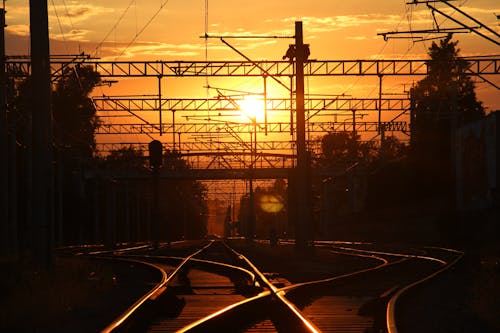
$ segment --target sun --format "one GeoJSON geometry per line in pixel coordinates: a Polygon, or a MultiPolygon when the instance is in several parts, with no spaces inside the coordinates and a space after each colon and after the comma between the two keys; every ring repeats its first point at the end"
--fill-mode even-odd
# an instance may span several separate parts
{"type": "Polygon", "coordinates": [[[241,111],[241,117],[242,121],[246,122],[250,121],[263,122],[265,117],[265,113],[264,100],[262,96],[256,95],[246,95],[242,100],[238,101],[239,108],[241,111]]]}

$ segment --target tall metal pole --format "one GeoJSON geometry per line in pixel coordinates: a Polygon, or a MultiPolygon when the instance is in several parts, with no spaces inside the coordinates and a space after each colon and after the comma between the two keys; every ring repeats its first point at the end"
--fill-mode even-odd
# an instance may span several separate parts
{"type": "Polygon", "coordinates": [[[254,165],[256,162],[256,154],[257,128],[256,117],[252,117],[253,129],[253,133],[250,133],[251,160],[250,164],[249,173],[249,204],[248,211],[247,234],[247,242],[252,243],[254,239],[255,231],[256,217],[255,208],[255,195],[253,185],[253,175],[254,165]]]}
{"type": "Polygon", "coordinates": [[[160,128],[159,130],[159,134],[161,137],[163,133],[162,116],[162,90],[161,81],[162,77],[160,74],[158,77],[158,102],[159,120],[159,124],[160,128]]]}
{"type": "MultiPolygon", "coordinates": [[[[8,154],[9,162],[9,172],[8,176],[9,182],[9,195],[8,199],[9,211],[8,210],[10,223],[9,224],[9,241],[11,248],[11,253],[17,258],[19,254],[19,217],[18,206],[19,202],[18,197],[18,156],[17,133],[17,126],[16,121],[11,112],[8,118],[8,126],[9,150],[8,154]]],[[[13,100],[14,93],[13,82],[9,79],[7,82],[7,102],[13,100]]]]}
{"type": "Polygon", "coordinates": [[[382,98],[382,82],[383,76],[384,75],[380,74],[377,76],[379,77],[379,81],[378,104],[378,125],[377,123],[378,132],[380,135],[381,129],[381,122],[382,98]]]}
{"type": "Polygon", "coordinates": [[[5,9],[0,7],[0,93],[0,154],[1,158],[0,167],[0,230],[1,234],[0,243],[0,255],[8,255],[10,251],[9,240],[9,201],[8,190],[9,186],[8,171],[9,160],[8,147],[8,121],[6,105],[6,84],[5,61],[5,9]]]}
{"type": "Polygon", "coordinates": [[[52,245],[53,211],[52,207],[53,187],[52,152],[52,122],[51,103],[50,60],[47,4],[47,0],[30,0],[30,24],[31,46],[32,84],[32,148],[33,166],[32,170],[33,182],[33,216],[34,246],[33,253],[40,268],[47,269],[52,265],[52,245]]]}
{"type": "Polygon", "coordinates": [[[309,158],[306,146],[306,133],[304,95],[304,64],[309,54],[308,46],[303,43],[303,35],[302,22],[299,21],[295,23],[295,61],[296,83],[296,106],[297,160],[296,174],[297,180],[297,201],[298,205],[297,209],[296,242],[296,246],[298,250],[305,250],[308,246],[308,242],[311,238],[310,233],[312,229],[311,199],[310,164],[309,158]]]}
{"type": "Polygon", "coordinates": [[[264,91],[263,95],[264,109],[264,120],[265,132],[265,136],[269,135],[268,134],[268,116],[267,97],[267,75],[264,75],[263,77],[264,91]]]}
{"type": "Polygon", "coordinates": [[[172,109],[172,134],[173,150],[175,153],[176,149],[176,142],[175,121],[175,111],[176,110],[172,109]]]}

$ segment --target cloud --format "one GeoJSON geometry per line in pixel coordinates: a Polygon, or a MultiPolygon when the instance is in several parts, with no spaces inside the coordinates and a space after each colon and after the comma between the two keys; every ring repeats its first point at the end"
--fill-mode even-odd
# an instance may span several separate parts
{"type": "Polygon", "coordinates": [[[157,42],[138,42],[127,48],[128,44],[123,43],[119,44],[109,42],[103,44],[100,49],[101,56],[103,59],[120,57],[121,58],[133,58],[137,56],[146,57],[150,58],[155,57],[159,59],[166,56],[173,57],[190,57],[200,55],[204,49],[204,45],[200,44],[173,44],[157,42]],[[127,49],[124,53],[123,51],[126,47],[127,49]]]}
{"type": "Polygon", "coordinates": [[[295,17],[290,17],[283,19],[283,22],[287,23],[295,21],[299,19],[303,21],[308,27],[308,31],[313,32],[327,32],[338,31],[344,29],[369,25],[393,25],[398,23],[401,19],[399,15],[383,14],[359,14],[355,15],[342,15],[327,17],[311,17],[313,16],[299,18],[295,17]]]}
{"type": "Polygon", "coordinates": [[[69,19],[73,24],[89,20],[96,16],[102,16],[106,14],[115,12],[115,8],[110,8],[99,6],[92,5],[78,2],[73,2],[69,4],[50,6],[48,7],[49,15],[49,20],[55,23],[57,19],[63,22],[69,19]],[[60,18],[56,17],[56,12],[58,17],[60,18]]]}
{"type": "Polygon", "coordinates": [[[85,6],[86,7],[82,7],[78,6],[79,7],[71,7],[67,8],[66,14],[67,17],[74,18],[78,18],[86,16],[87,14],[91,12],[91,9],[85,6]]]}
{"type": "Polygon", "coordinates": [[[362,41],[367,39],[367,37],[365,36],[348,36],[344,38],[348,40],[362,41]]]}
{"type": "MultiPolygon", "coordinates": [[[[495,26],[497,23],[494,13],[500,13],[500,8],[490,9],[471,7],[460,7],[459,9],[462,11],[487,25],[495,26]]],[[[434,24],[434,20],[430,9],[419,9],[410,11],[408,15],[412,25],[434,24]]],[[[435,5],[436,8],[448,15],[467,25],[475,26],[478,25],[462,14],[449,7],[435,5]]],[[[436,12],[435,15],[437,22],[444,26],[457,25],[448,19],[446,19],[442,14],[436,12]]]]}
{"type": "Polygon", "coordinates": [[[21,24],[17,25],[10,25],[5,28],[6,32],[16,36],[23,36],[23,37],[31,35],[30,34],[30,29],[29,25],[21,24]]]}
{"type": "Polygon", "coordinates": [[[86,37],[89,32],[89,30],[77,29],[73,29],[68,32],[55,34],[51,34],[51,39],[62,41],[79,41],[83,42],[88,40],[86,37]]]}

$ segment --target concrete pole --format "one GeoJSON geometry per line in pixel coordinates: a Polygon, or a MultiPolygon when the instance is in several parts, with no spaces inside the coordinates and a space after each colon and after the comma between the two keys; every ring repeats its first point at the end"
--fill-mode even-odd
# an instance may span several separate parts
{"type": "Polygon", "coordinates": [[[50,72],[50,59],[48,25],[47,0],[30,0],[30,25],[31,47],[32,83],[32,147],[33,166],[32,170],[33,184],[33,223],[34,231],[33,254],[40,269],[49,269],[52,265],[52,250],[53,246],[51,237],[53,226],[53,211],[52,207],[53,197],[52,135],[51,89],[50,72]]]}
{"type": "Polygon", "coordinates": [[[381,122],[382,98],[382,83],[383,75],[381,74],[378,75],[379,79],[379,87],[378,98],[379,96],[378,103],[378,132],[380,135],[381,127],[381,122]]]}
{"type": "Polygon", "coordinates": [[[159,120],[159,124],[160,128],[159,131],[159,135],[162,136],[163,134],[162,115],[162,88],[161,81],[162,77],[160,74],[158,77],[158,104],[159,120]]]}
{"type": "Polygon", "coordinates": [[[299,21],[295,23],[295,43],[296,103],[297,163],[296,171],[297,179],[297,201],[298,205],[297,210],[297,222],[295,234],[296,240],[296,248],[299,250],[304,250],[308,247],[308,243],[311,238],[312,225],[311,202],[311,195],[310,162],[306,145],[306,136],[304,94],[304,64],[308,56],[308,46],[303,44],[303,37],[302,22],[299,21]]]}
{"type": "MultiPolygon", "coordinates": [[[[9,150],[8,154],[9,160],[9,192],[8,203],[9,207],[8,209],[10,230],[9,228],[10,237],[9,235],[12,253],[15,257],[19,257],[19,234],[18,230],[20,225],[19,220],[18,206],[19,202],[18,197],[19,192],[18,189],[18,157],[17,134],[17,129],[16,120],[10,112],[10,117],[8,117],[9,139],[9,150]]],[[[12,101],[14,97],[13,82],[8,80],[7,87],[8,94],[7,101],[12,101]]]]}
{"type": "Polygon", "coordinates": [[[10,254],[9,237],[9,201],[8,190],[9,186],[8,171],[9,162],[8,145],[8,123],[6,104],[6,84],[5,61],[5,9],[1,7],[0,12],[0,96],[0,179],[0,248],[0,256],[5,256],[10,254]]]}

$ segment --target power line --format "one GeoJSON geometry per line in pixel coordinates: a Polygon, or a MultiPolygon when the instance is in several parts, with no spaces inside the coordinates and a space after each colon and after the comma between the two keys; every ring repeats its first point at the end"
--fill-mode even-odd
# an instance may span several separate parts
{"type": "Polygon", "coordinates": [[[131,6],[135,1],[136,0],[131,0],[130,2],[121,15],[117,21],[101,41],[96,47],[94,51],[94,56],[97,54],[98,50],[103,44],[107,39],[112,32],[116,30],[117,26],[119,25],[123,18],[126,14],[130,8],[131,6]]]}
{"type": "Polygon", "coordinates": [[[139,32],[136,33],[136,34],[129,43],[115,59],[116,60],[123,55],[126,51],[137,39],[158,15],[164,7],[168,4],[169,0],[167,0],[161,4],[159,8],[148,21],[139,32]]]}

